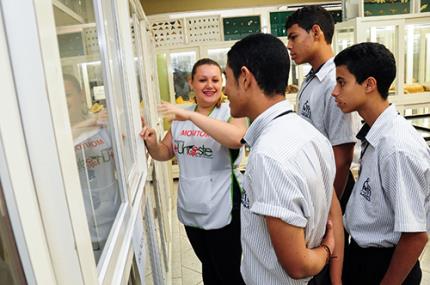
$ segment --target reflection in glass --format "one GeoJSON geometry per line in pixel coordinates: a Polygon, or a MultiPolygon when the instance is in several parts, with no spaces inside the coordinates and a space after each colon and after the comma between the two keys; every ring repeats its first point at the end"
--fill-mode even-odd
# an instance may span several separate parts
{"type": "Polygon", "coordinates": [[[208,57],[211,59],[215,60],[222,68],[224,70],[227,64],[227,52],[231,49],[229,48],[220,48],[218,49],[208,49],[208,57]]]}
{"type": "Polygon", "coordinates": [[[424,83],[430,83],[430,24],[415,24],[406,26],[405,40],[406,44],[405,61],[405,84],[405,90],[411,93],[429,91],[424,83]]]}
{"type": "Polygon", "coordinates": [[[194,96],[191,92],[191,89],[188,83],[191,78],[192,65],[196,62],[196,52],[177,52],[175,53],[171,53],[170,56],[171,67],[173,71],[173,79],[174,85],[175,99],[176,103],[180,104],[185,103],[191,101],[194,96]]]}
{"type": "Polygon", "coordinates": [[[341,51],[354,44],[354,32],[353,28],[346,28],[344,29],[339,29],[336,33],[335,51],[338,53],[341,51]]]}
{"type": "Polygon", "coordinates": [[[0,284],[6,284],[10,285],[21,284],[26,284],[26,279],[22,267],[18,251],[17,250],[15,240],[10,221],[4,197],[3,189],[0,180],[0,250],[0,284]]]}
{"type": "Polygon", "coordinates": [[[140,105],[140,111],[143,116],[143,110],[145,103],[143,99],[143,91],[144,93],[143,87],[141,83],[140,77],[145,75],[143,74],[144,70],[139,67],[143,64],[143,60],[141,56],[142,53],[140,51],[139,46],[141,46],[142,42],[139,23],[134,7],[130,4],[130,25],[131,33],[133,36],[133,42],[132,40],[133,50],[132,48],[135,66],[136,74],[137,78],[136,79],[138,90],[139,99],[140,105]]]}
{"type": "MultiPolygon", "coordinates": [[[[116,166],[111,135],[111,127],[106,109],[104,80],[98,43],[96,26],[94,23],[76,24],[69,26],[63,24],[71,22],[66,18],[74,12],[66,13],[55,13],[55,19],[59,35],[58,39],[60,49],[66,45],[68,53],[61,53],[64,85],[75,150],[77,165],[91,239],[95,258],[98,262],[106,243],[121,202],[116,166]],[[64,36],[69,33],[79,35],[73,37],[74,41],[63,42],[64,36]]],[[[94,19],[94,12],[90,6],[87,10],[81,12],[87,15],[87,19],[94,19]]],[[[54,4],[54,10],[58,9],[54,4]]]]}
{"type": "MultiPolygon", "coordinates": [[[[387,25],[389,26],[371,27],[367,30],[367,41],[380,43],[386,46],[393,54],[396,57],[398,47],[397,46],[397,33],[396,31],[397,27],[393,25],[387,25]]],[[[395,93],[395,89],[394,86],[396,86],[397,79],[395,79],[390,88],[389,93],[395,93]]]]}

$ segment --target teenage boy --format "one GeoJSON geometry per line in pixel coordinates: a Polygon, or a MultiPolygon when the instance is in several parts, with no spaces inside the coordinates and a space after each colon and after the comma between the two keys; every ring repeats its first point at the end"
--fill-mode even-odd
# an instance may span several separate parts
{"type": "MultiPolygon", "coordinates": [[[[329,141],[310,124],[292,112],[290,104],[285,100],[285,93],[289,72],[289,56],[285,45],[278,39],[268,34],[256,34],[247,37],[236,43],[227,54],[226,81],[225,93],[229,98],[232,117],[248,117],[253,121],[243,139],[251,148],[244,180],[244,191],[242,195],[241,222],[241,234],[243,253],[241,270],[245,283],[249,285],[294,284],[307,284],[309,277],[318,273],[329,260],[334,249],[334,236],[331,224],[327,224],[327,220],[334,196],[333,185],[335,170],[334,156],[329,141]]],[[[338,216],[334,221],[340,220],[340,209],[337,210],[338,216]]],[[[342,227],[341,223],[333,226],[342,227]]]]}
{"type": "Polygon", "coordinates": [[[297,96],[297,113],[307,120],[329,139],[333,148],[336,165],[336,175],[334,185],[337,196],[341,201],[342,209],[344,209],[353,185],[353,177],[349,170],[353,157],[353,151],[356,140],[355,136],[359,128],[359,117],[355,114],[344,114],[337,108],[331,93],[336,84],[335,66],[333,60],[334,56],[331,45],[334,29],[334,21],[329,12],[320,6],[312,5],[297,10],[287,19],[286,26],[288,37],[288,47],[292,59],[297,64],[309,63],[312,69],[306,76],[297,96]],[[348,182],[349,187],[345,188],[348,182]]]}
{"type": "Polygon", "coordinates": [[[348,48],[338,54],[334,60],[336,66],[337,84],[332,94],[339,108],[346,113],[357,111],[366,122],[356,137],[362,141],[360,169],[359,176],[353,190],[344,216],[345,226],[351,237],[351,242],[348,246],[345,255],[344,276],[345,284],[420,284],[421,272],[418,258],[426,244],[430,221],[430,149],[420,135],[409,122],[397,113],[395,107],[388,102],[388,90],[395,77],[396,69],[394,56],[385,46],[375,43],[361,43],[348,48]]]}

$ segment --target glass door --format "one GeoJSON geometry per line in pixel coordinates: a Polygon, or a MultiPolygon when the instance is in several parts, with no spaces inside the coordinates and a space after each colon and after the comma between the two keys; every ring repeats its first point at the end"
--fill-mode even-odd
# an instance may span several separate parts
{"type": "MultiPolygon", "coordinates": [[[[70,125],[72,132],[76,161],[87,218],[94,256],[97,263],[99,262],[121,204],[124,199],[121,195],[121,185],[118,165],[114,152],[114,144],[112,120],[108,120],[110,115],[106,103],[107,88],[105,88],[104,67],[101,63],[101,58],[94,10],[92,6],[80,12],[86,16],[83,23],[76,21],[67,13],[54,12],[59,50],[62,61],[62,73],[70,125]]],[[[126,169],[130,167],[132,154],[126,150],[124,158],[126,169]]],[[[119,122],[123,122],[125,115],[122,111],[119,122]]],[[[54,4],[54,11],[59,10],[54,4]]],[[[128,140],[124,139],[124,145],[128,140]]]]}

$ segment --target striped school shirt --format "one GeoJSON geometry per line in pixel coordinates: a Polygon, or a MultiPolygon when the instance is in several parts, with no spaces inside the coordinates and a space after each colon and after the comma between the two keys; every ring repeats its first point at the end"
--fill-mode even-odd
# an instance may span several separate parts
{"type": "Polygon", "coordinates": [[[308,247],[312,248],[319,245],[324,234],[331,201],[333,184],[335,173],[335,163],[331,143],[309,123],[294,113],[289,114],[275,118],[280,114],[292,108],[286,100],[272,106],[255,119],[249,128],[244,138],[251,149],[244,179],[244,191],[242,195],[241,220],[241,235],[243,254],[241,270],[245,283],[249,285],[294,284],[306,284],[310,278],[297,280],[290,278],[278,261],[271,241],[265,220],[265,216],[277,217],[286,223],[305,229],[305,237],[308,247]]]}
{"type": "Polygon", "coordinates": [[[394,247],[398,242],[402,232],[424,232],[429,231],[430,219],[430,192],[429,188],[430,182],[430,150],[421,136],[410,123],[397,113],[395,108],[392,104],[379,116],[370,129],[368,125],[363,126],[357,137],[362,137],[362,154],[359,177],[355,185],[344,215],[344,223],[347,230],[360,247],[394,247]]]}

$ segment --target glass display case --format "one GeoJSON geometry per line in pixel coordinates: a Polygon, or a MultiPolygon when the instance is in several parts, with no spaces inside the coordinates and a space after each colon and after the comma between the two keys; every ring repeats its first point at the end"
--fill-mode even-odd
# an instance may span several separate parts
{"type": "Polygon", "coordinates": [[[418,93],[425,93],[430,92],[430,79],[429,74],[430,52],[430,13],[420,13],[416,14],[412,14],[385,16],[359,17],[340,23],[336,23],[334,41],[333,39],[335,54],[353,44],[368,41],[382,43],[392,52],[396,60],[397,70],[396,78],[390,90],[391,95],[418,93]]]}

